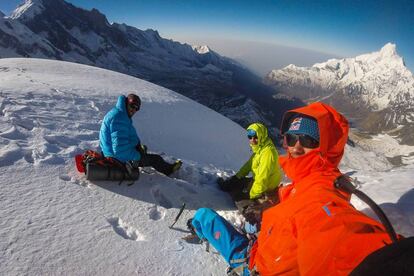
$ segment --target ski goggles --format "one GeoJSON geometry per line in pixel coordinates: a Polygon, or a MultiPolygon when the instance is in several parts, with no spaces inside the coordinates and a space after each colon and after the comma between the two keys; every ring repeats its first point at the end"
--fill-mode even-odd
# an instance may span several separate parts
{"type": "Polygon", "coordinates": [[[255,131],[252,129],[248,129],[247,132],[247,136],[249,140],[253,139],[257,139],[257,135],[256,131],[255,131]]]}
{"type": "Polygon", "coordinates": [[[285,136],[286,144],[290,147],[294,147],[297,142],[299,141],[300,145],[303,147],[313,149],[319,147],[319,142],[313,138],[308,135],[304,134],[297,134],[287,133],[283,136],[285,136]]]}

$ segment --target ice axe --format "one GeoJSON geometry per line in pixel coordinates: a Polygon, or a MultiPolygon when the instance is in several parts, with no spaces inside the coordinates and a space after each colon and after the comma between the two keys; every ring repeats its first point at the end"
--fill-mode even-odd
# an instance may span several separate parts
{"type": "Polygon", "coordinates": [[[187,204],[183,203],[178,213],[173,222],[169,227],[171,230],[172,228],[176,223],[180,217],[184,210],[186,205],[187,204]]]}

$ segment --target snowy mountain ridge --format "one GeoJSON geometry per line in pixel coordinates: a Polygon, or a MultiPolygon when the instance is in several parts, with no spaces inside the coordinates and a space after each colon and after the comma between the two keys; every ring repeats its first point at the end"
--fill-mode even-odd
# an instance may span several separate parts
{"type": "MultiPolygon", "coordinates": [[[[213,51],[207,46],[192,46],[162,38],[157,31],[150,29],[144,31],[125,24],[109,23],[105,15],[94,9],[88,11],[61,0],[26,0],[26,2],[17,8],[10,17],[0,17],[0,58],[17,57],[30,57],[62,60],[90,65],[115,71],[141,78],[178,92],[208,107],[213,107],[224,115],[232,112],[220,104],[224,99],[244,97],[244,101],[251,100],[261,108],[246,110],[242,117],[246,118],[254,113],[250,121],[258,117],[263,118],[263,122],[274,126],[278,124],[279,116],[274,111],[278,111],[284,106],[292,107],[295,101],[273,99],[271,89],[262,83],[261,79],[236,62],[213,51]]],[[[240,125],[241,120],[233,116],[240,125]]]]}
{"type": "Polygon", "coordinates": [[[44,9],[44,7],[42,4],[42,0],[25,0],[25,2],[18,6],[12,13],[10,17],[10,18],[15,19],[16,19],[20,18],[25,20],[30,19],[39,14],[41,14],[44,9]]]}
{"type": "Polygon", "coordinates": [[[398,134],[404,142],[414,144],[414,136],[409,134],[409,129],[401,130],[401,128],[411,128],[414,121],[414,78],[411,72],[405,67],[403,59],[397,53],[395,44],[388,43],[379,51],[358,56],[354,58],[332,59],[326,62],[316,64],[311,67],[298,67],[291,65],[279,70],[272,70],[266,77],[265,82],[271,85],[280,92],[295,96],[307,101],[323,100],[339,108],[342,112],[350,114],[365,129],[376,132],[395,130],[400,133],[398,134]]]}
{"type": "Polygon", "coordinates": [[[267,81],[273,84],[280,83],[284,85],[300,85],[312,87],[319,87],[326,90],[335,89],[347,89],[353,91],[358,90],[359,96],[354,92],[350,97],[354,96],[354,100],[360,100],[375,111],[379,111],[388,107],[392,104],[400,102],[405,97],[414,98],[414,79],[412,74],[405,66],[402,58],[397,54],[395,44],[387,43],[380,51],[369,54],[360,55],[354,58],[336,59],[332,59],[322,63],[318,63],[310,67],[298,67],[291,65],[283,69],[277,70],[272,70],[266,77],[267,81]]]}

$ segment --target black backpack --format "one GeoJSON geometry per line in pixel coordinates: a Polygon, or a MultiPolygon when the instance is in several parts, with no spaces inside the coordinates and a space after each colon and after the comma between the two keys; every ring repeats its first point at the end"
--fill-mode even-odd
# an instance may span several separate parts
{"type": "Polygon", "coordinates": [[[124,163],[114,158],[110,157],[105,157],[101,154],[95,151],[91,150],[86,150],[82,155],[78,155],[75,157],[76,163],[77,168],[79,172],[85,172],[87,180],[107,180],[112,181],[135,180],[139,179],[139,169],[133,169],[127,165],[129,163],[124,163]]]}

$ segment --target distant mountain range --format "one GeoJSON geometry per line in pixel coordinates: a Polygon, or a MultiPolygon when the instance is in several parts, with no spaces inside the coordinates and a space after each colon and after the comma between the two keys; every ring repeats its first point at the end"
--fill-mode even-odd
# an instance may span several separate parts
{"type": "Polygon", "coordinates": [[[215,110],[244,126],[255,121],[261,121],[272,127],[278,127],[282,113],[286,110],[302,104],[299,100],[287,98],[275,98],[271,88],[263,84],[261,79],[233,60],[219,55],[206,46],[191,46],[163,38],[154,30],[143,31],[125,24],[109,23],[106,17],[95,9],[88,11],[61,0],[27,0],[8,17],[0,16],[0,57],[29,57],[61,60],[91,65],[124,73],[146,80],[173,90],[215,110]]]}
{"type": "Polygon", "coordinates": [[[388,43],[380,51],[358,56],[354,58],[332,59],[326,62],[316,64],[311,67],[299,67],[291,65],[279,70],[273,70],[265,77],[265,83],[274,87],[277,91],[290,96],[297,97],[307,102],[318,101],[324,101],[336,107],[354,122],[358,128],[374,133],[386,132],[397,137],[402,144],[414,145],[414,78],[412,74],[405,66],[403,59],[397,54],[395,44],[388,43]]]}

